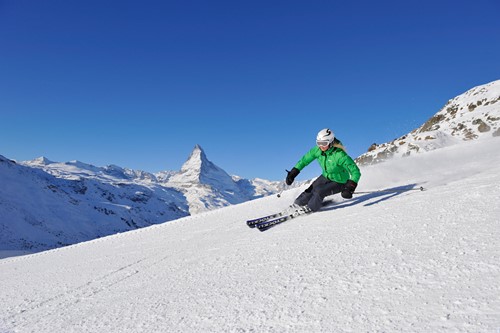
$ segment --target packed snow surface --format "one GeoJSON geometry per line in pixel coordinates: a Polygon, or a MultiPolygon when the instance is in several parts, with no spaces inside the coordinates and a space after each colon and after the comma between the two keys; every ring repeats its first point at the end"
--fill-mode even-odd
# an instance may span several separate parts
{"type": "Polygon", "coordinates": [[[36,254],[0,260],[0,332],[402,332],[500,332],[500,169],[499,138],[470,142],[363,168],[359,191],[394,189],[388,192],[356,195],[352,201],[333,196],[335,203],[316,213],[287,222],[262,233],[246,226],[245,220],[287,207],[300,192],[300,188],[291,189],[280,197],[272,196],[158,225],[36,254]],[[422,186],[427,190],[397,191],[422,186]]]}

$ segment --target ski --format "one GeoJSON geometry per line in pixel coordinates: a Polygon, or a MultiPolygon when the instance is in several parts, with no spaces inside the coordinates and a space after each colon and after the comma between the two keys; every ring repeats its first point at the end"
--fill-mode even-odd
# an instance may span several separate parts
{"type": "Polygon", "coordinates": [[[251,228],[255,228],[256,225],[263,222],[279,217],[284,214],[282,213],[284,212],[278,212],[280,213],[276,213],[262,217],[248,220],[246,222],[248,227],[249,226],[251,228]]]}
{"type": "Polygon", "coordinates": [[[262,232],[267,230],[277,225],[303,215],[311,213],[311,211],[308,211],[298,210],[294,212],[287,215],[282,216],[275,219],[270,220],[262,222],[256,225],[257,229],[262,232]]]}
{"type": "MultiPolygon", "coordinates": [[[[300,210],[297,206],[292,205],[284,210],[280,212],[261,217],[252,219],[246,221],[248,227],[253,228],[260,224],[274,222],[270,225],[273,226],[303,214],[304,212],[300,210]],[[289,216],[294,215],[293,217],[289,216]]],[[[331,200],[325,200],[322,205],[323,207],[330,206],[336,202],[330,199],[331,200]]],[[[262,226],[263,230],[260,231],[267,230],[266,226],[262,226]]]]}

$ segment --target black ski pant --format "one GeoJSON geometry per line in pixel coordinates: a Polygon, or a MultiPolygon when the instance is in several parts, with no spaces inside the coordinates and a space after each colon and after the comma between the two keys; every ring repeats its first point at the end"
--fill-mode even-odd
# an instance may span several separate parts
{"type": "Polygon", "coordinates": [[[317,211],[321,208],[323,200],[326,196],[339,193],[343,190],[345,184],[341,184],[330,180],[321,175],[313,182],[309,188],[308,188],[297,197],[294,203],[302,206],[307,205],[313,211],[317,211]]]}

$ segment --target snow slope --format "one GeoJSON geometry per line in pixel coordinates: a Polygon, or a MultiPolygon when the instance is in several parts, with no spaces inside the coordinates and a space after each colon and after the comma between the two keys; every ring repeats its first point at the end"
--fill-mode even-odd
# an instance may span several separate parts
{"type": "Polygon", "coordinates": [[[334,196],[337,203],[317,213],[290,221],[262,233],[246,226],[245,219],[286,207],[301,190],[297,188],[284,193],[281,197],[271,196],[158,225],[32,255],[0,260],[0,332],[348,332],[498,332],[500,328],[500,201],[500,138],[491,138],[452,146],[363,168],[359,191],[424,185],[427,190],[358,195],[348,202],[334,196]]]}

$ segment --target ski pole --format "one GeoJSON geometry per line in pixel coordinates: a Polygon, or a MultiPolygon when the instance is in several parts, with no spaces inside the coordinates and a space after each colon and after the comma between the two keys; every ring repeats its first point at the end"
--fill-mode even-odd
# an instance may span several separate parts
{"type": "MultiPolygon", "coordinates": [[[[280,198],[285,189],[284,187],[282,190],[281,188],[281,190],[277,195],[278,198],[280,198]]],[[[285,187],[287,187],[286,183],[285,182],[285,187]]]]}
{"type": "Polygon", "coordinates": [[[386,190],[368,191],[358,192],[354,192],[354,194],[363,194],[382,193],[389,193],[398,192],[415,191],[420,190],[418,191],[423,191],[425,190],[422,186],[418,188],[406,189],[402,189],[396,190],[398,189],[392,190],[386,190]]]}
{"type": "MultiPolygon", "coordinates": [[[[288,187],[287,183],[286,185],[286,180],[284,183],[285,183],[285,187],[277,194],[277,197],[280,198],[282,194],[286,187],[288,187]]],[[[285,169],[285,170],[287,173],[288,175],[289,171],[285,169]]]]}

